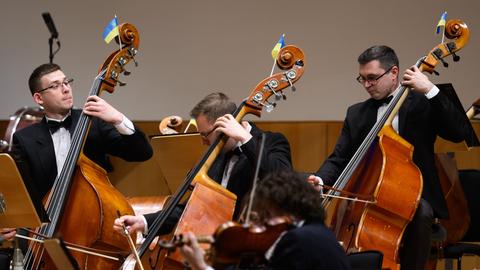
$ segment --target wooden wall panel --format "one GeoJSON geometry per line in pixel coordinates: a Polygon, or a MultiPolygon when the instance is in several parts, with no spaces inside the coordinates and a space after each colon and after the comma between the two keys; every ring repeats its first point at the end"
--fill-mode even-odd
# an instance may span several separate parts
{"type": "MultiPolygon", "coordinates": [[[[303,121],[301,122],[258,122],[257,125],[264,130],[276,131],[284,134],[290,142],[292,153],[292,159],[295,169],[306,172],[315,172],[331,152],[341,131],[342,121],[303,121]]],[[[113,184],[122,192],[128,196],[140,196],[166,194],[170,192],[166,186],[164,177],[157,164],[153,160],[143,163],[135,163],[126,162],[118,158],[112,157],[112,162],[116,168],[114,172],[110,174],[110,178],[113,184]]],[[[480,149],[475,149],[471,151],[455,151],[459,169],[480,169],[480,149]]],[[[148,136],[158,135],[158,121],[139,121],[134,123],[148,136]]],[[[0,134],[4,134],[8,121],[0,121],[0,134]]],[[[474,122],[473,124],[477,134],[480,134],[480,122],[474,122]]],[[[438,148],[447,148],[447,142],[440,140],[438,148]]]]}
{"type": "Polygon", "coordinates": [[[327,127],[328,123],[310,122],[261,122],[256,125],[263,130],[274,131],[284,134],[288,140],[290,144],[292,156],[292,162],[295,169],[300,171],[309,172],[315,172],[319,167],[321,163],[325,158],[327,154],[327,127]]]}

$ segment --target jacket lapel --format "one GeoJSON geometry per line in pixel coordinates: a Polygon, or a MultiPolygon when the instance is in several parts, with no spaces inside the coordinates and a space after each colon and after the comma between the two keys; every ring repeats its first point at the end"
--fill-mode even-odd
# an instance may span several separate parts
{"type": "Polygon", "coordinates": [[[407,116],[409,105],[410,107],[412,97],[413,97],[410,91],[407,97],[401,107],[399,111],[399,120],[398,118],[399,124],[399,134],[402,135],[403,135],[405,129],[405,125],[406,121],[405,120],[407,116]]]}
{"type": "Polygon", "coordinates": [[[56,169],[56,161],[53,143],[45,118],[43,118],[37,132],[35,134],[36,137],[35,140],[38,146],[38,158],[40,161],[45,172],[49,172],[53,166],[55,169],[55,175],[57,174],[56,169]]]}

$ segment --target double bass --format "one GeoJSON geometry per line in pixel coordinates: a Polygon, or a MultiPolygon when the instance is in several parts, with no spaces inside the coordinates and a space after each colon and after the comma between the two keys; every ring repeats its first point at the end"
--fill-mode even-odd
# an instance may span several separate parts
{"type": "MultiPolygon", "coordinates": [[[[83,146],[89,130],[91,118],[82,112],[72,137],[71,144],[65,163],[50,192],[44,200],[45,206],[51,222],[38,229],[37,233],[44,237],[48,238],[59,235],[67,242],[91,249],[98,249],[120,259],[112,260],[77,252],[71,252],[80,269],[117,269],[121,264],[121,258],[126,257],[130,251],[128,243],[122,236],[113,230],[112,225],[117,215],[117,211],[124,213],[133,213],[132,209],[122,194],[112,186],[104,169],[86,157],[82,152],[83,146]]],[[[89,95],[100,95],[103,90],[112,93],[119,82],[119,77],[122,73],[126,74],[125,65],[133,60],[138,51],[139,41],[139,35],[137,29],[129,23],[125,23],[119,26],[119,36],[123,47],[111,54],[100,68],[100,72],[95,79],[89,95]]],[[[32,242],[25,256],[24,263],[26,269],[56,269],[55,265],[44,249],[42,245],[32,242]]]]}
{"type": "MultiPolygon", "coordinates": [[[[392,122],[408,94],[409,90],[406,86],[400,86],[384,113],[372,128],[339,177],[334,185],[335,189],[328,192],[323,203],[324,208],[336,206],[330,225],[347,251],[378,250],[384,254],[383,268],[400,269],[399,250],[403,234],[407,225],[413,218],[421,196],[423,185],[422,176],[419,169],[413,162],[413,146],[395,132],[392,126],[392,122]],[[335,190],[344,190],[353,193],[372,196],[372,200],[365,204],[351,201],[336,202],[334,206],[332,197],[337,196],[341,193],[335,190]]],[[[436,65],[449,55],[454,55],[454,60],[459,60],[455,53],[462,48],[468,41],[470,35],[467,27],[461,20],[449,20],[445,26],[446,37],[453,40],[438,45],[431,50],[426,57],[421,58],[416,64],[420,71],[434,73],[436,65]]]]}
{"type": "MultiPolygon", "coordinates": [[[[443,258],[443,248],[447,246],[461,241],[469,229],[471,220],[468,203],[463,189],[460,182],[456,159],[453,153],[435,153],[435,163],[443,195],[445,199],[449,214],[448,219],[439,219],[438,222],[441,226],[439,228],[439,235],[442,236],[438,241],[433,241],[432,246],[437,252],[437,257],[430,258],[426,269],[435,269],[437,264],[437,259],[443,258]]],[[[480,98],[472,104],[465,114],[470,120],[478,114],[480,114],[480,98]]],[[[469,140],[470,142],[465,141],[468,148],[480,145],[473,129],[469,140]]]]}
{"type": "MultiPolygon", "coordinates": [[[[169,255],[165,249],[161,249],[154,240],[156,236],[174,210],[183,198],[188,197],[185,208],[176,228],[172,235],[177,235],[190,230],[197,235],[212,235],[218,226],[232,219],[235,204],[236,196],[211,179],[208,175],[209,169],[221,151],[228,137],[221,135],[211,144],[195,167],[190,171],[182,184],[168,202],[161,213],[149,227],[149,232],[143,244],[137,250],[145,269],[183,269],[184,265],[180,254],[176,252],[169,255]]],[[[303,75],[305,62],[303,51],[294,46],[290,45],[281,49],[276,60],[277,66],[284,71],[266,78],[257,84],[246,100],[241,103],[233,114],[236,120],[240,121],[245,115],[250,114],[260,116],[263,108],[270,109],[274,107],[274,103],[270,102],[269,98],[273,96],[277,99],[285,98],[282,90],[290,86],[294,90],[294,84],[303,75]]]]}

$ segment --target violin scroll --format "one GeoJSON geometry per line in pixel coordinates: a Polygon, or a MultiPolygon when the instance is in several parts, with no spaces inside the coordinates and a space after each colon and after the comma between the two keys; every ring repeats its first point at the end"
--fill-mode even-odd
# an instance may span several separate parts
{"type": "Polygon", "coordinates": [[[436,65],[441,61],[444,67],[448,67],[448,63],[447,63],[442,59],[452,54],[454,62],[460,61],[460,57],[455,53],[464,47],[469,40],[469,30],[467,26],[463,21],[456,19],[447,21],[445,28],[445,36],[452,40],[438,45],[430,51],[430,53],[423,59],[419,69],[425,72],[439,74],[435,70],[436,65]]]}

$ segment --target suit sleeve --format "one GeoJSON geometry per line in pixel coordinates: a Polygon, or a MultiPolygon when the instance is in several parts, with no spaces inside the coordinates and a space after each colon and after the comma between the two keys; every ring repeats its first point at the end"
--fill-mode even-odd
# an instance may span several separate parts
{"type": "Polygon", "coordinates": [[[103,121],[98,120],[98,124],[99,132],[102,138],[101,141],[105,148],[107,153],[121,158],[127,161],[146,161],[152,157],[153,153],[151,146],[144,133],[135,126],[135,132],[130,135],[123,135],[118,132],[113,126],[103,121]]]}
{"type": "MultiPolygon", "coordinates": [[[[290,146],[288,141],[283,134],[270,132],[265,132],[265,143],[261,163],[260,174],[264,175],[269,172],[274,171],[292,168],[291,161],[291,157],[290,146]]],[[[252,163],[252,167],[255,167],[255,162],[257,159],[257,154],[261,140],[261,135],[257,136],[254,136],[245,144],[241,146],[241,150],[244,152],[248,159],[252,163]]]]}
{"type": "Polygon", "coordinates": [[[335,146],[334,150],[324,162],[316,173],[316,175],[321,177],[323,181],[326,185],[332,186],[348,163],[350,159],[353,154],[352,149],[354,148],[352,144],[352,138],[350,128],[348,113],[345,120],[339,137],[335,146]]]}
{"type": "Polygon", "coordinates": [[[467,136],[470,129],[469,128],[468,118],[466,116],[464,112],[455,107],[455,105],[451,102],[447,96],[440,91],[437,95],[429,100],[432,109],[431,114],[432,112],[431,119],[434,119],[436,128],[437,134],[443,138],[455,142],[460,142],[464,140],[467,136]]]}

